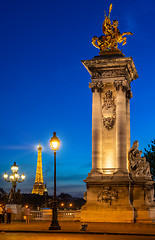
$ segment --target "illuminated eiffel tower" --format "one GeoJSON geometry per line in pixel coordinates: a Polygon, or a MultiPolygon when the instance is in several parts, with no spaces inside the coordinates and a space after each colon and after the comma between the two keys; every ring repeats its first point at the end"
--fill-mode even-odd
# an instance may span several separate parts
{"type": "Polygon", "coordinates": [[[36,194],[43,195],[45,190],[45,186],[43,180],[42,164],[42,145],[41,147],[40,143],[39,141],[38,150],[38,155],[37,164],[36,175],[35,182],[33,187],[32,194],[36,194]]]}

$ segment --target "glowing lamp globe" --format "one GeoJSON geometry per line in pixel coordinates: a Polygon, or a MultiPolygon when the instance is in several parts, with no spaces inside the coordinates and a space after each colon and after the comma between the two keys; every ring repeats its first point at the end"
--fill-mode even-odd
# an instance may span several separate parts
{"type": "Polygon", "coordinates": [[[11,168],[12,172],[14,173],[18,171],[18,165],[17,167],[16,163],[15,161],[11,168]]]}
{"type": "Polygon", "coordinates": [[[53,132],[53,136],[50,140],[50,143],[51,149],[55,151],[59,149],[60,145],[60,141],[58,137],[56,136],[56,132],[53,132]]]}
{"type": "Polygon", "coordinates": [[[10,175],[10,181],[13,181],[14,180],[14,176],[12,175],[10,175]]]}
{"type": "Polygon", "coordinates": [[[23,180],[25,179],[25,175],[23,173],[21,176],[22,181],[23,180]]]}
{"type": "Polygon", "coordinates": [[[17,178],[19,178],[19,174],[17,172],[15,175],[15,178],[19,179],[17,178]]]}
{"type": "Polygon", "coordinates": [[[6,173],[3,175],[5,180],[6,179],[8,178],[8,174],[6,173]]]}

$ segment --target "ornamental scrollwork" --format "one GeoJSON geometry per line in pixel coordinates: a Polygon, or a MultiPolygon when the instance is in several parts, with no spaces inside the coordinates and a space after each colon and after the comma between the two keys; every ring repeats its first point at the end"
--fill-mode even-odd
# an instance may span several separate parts
{"type": "Polygon", "coordinates": [[[112,202],[119,200],[118,199],[118,191],[117,191],[113,189],[110,188],[112,187],[104,187],[103,190],[98,193],[97,198],[97,202],[104,203],[109,203],[111,206],[112,202]]]}
{"type": "Polygon", "coordinates": [[[111,130],[114,126],[116,119],[116,110],[115,99],[113,95],[113,92],[111,90],[107,90],[109,91],[106,91],[104,97],[103,97],[102,114],[103,123],[104,127],[108,130],[111,130]]]}
{"type": "Polygon", "coordinates": [[[96,91],[94,90],[97,89],[97,92],[101,92],[104,87],[104,84],[102,83],[95,82],[97,83],[90,82],[92,83],[89,83],[89,87],[92,91],[92,92],[96,91]]]}
{"type": "Polygon", "coordinates": [[[113,77],[118,77],[125,76],[125,72],[124,69],[107,70],[101,70],[103,69],[96,71],[92,71],[92,79],[102,78],[105,77],[110,77],[108,78],[113,77]]]}
{"type": "Polygon", "coordinates": [[[126,93],[126,98],[130,100],[133,96],[131,90],[127,90],[126,93]]]}
{"type": "Polygon", "coordinates": [[[130,83],[126,80],[124,81],[114,81],[114,86],[116,89],[116,91],[119,91],[120,88],[122,88],[122,91],[125,92],[129,90],[130,90],[131,86],[130,88],[130,83]]]}

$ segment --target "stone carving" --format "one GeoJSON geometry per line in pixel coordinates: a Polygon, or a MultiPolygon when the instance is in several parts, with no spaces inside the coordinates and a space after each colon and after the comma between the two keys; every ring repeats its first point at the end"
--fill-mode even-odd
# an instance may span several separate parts
{"type": "Polygon", "coordinates": [[[138,141],[134,141],[132,148],[129,151],[128,159],[129,161],[129,168],[130,174],[134,177],[138,177],[151,178],[150,170],[150,166],[148,162],[147,162],[145,157],[141,157],[142,151],[139,151],[138,148],[139,144],[138,141]]]}
{"type": "Polygon", "coordinates": [[[133,96],[131,90],[127,90],[126,93],[126,98],[130,100],[133,96]]]}
{"type": "Polygon", "coordinates": [[[104,70],[92,71],[92,77],[93,79],[105,77],[118,77],[125,76],[125,70],[123,69],[116,69],[112,70],[106,70],[106,71],[104,70]]]}
{"type": "Polygon", "coordinates": [[[99,192],[99,194],[97,196],[97,202],[104,203],[109,203],[111,205],[113,201],[117,201],[118,197],[118,191],[116,191],[112,189],[110,188],[112,187],[103,187],[103,190],[99,192]]]}
{"type": "Polygon", "coordinates": [[[115,123],[115,118],[113,117],[106,117],[108,118],[103,118],[103,123],[106,129],[111,130],[113,127],[115,123]]]}
{"type": "Polygon", "coordinates": [[[126,80],[124,81],[115,81],[114,84],[115,89],[116,87],[117,92],[120,88],[121,87],[123,92],[130,90],[131,86],[130,88],[130,83],[126,80]]]}
{"type": "Polygon", "coordinates": [[[154,194],[154,189],[153,185],[151,186],[147,186],[147,188],[145,192],[146,196],[147,199],[150,205],[155,205],[154,199],[155,201],[154,194]]]}
{"type": "Polygon", "coordinates": [[[102,83],[97,83],[99,82],[96,83],[91,83],[93,82],[89,83],[89,88],[93,90],[92,91],[93,93],[95,90],[96,88],[98,92],[101,92],[104,87],[104,84],[102,83]]]}
{"type": "Polygon", "coordinates": [[[116,119],[116,111],[115,98],[113,96],[113,92],[109,90],[105,92],[105,96],[103,98],[102,112],[103,124],[107,130],[111,130],[113,127],[115,123],[116,119]]]}
{"type": "Polygon", "coordinates": [[[17,192],[14,192],[13,189],[10,189],[10,193],[8,195],[8,203],[11,204],[17,204],[21,203],[21,196],[20,189],[17,190],[17,192]]]}

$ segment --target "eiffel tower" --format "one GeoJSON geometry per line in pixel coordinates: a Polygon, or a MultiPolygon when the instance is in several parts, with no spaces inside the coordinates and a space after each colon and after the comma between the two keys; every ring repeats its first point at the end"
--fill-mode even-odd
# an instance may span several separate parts
{"type": "Polygon", "coordinates": [[[32,194],[36,194],[43,195],[45,190],[45,186],[43,180],[42,164],[42,147],[39,141],[39,144],[37,148],[38,148],[38,152],[37,165],[36,173],[35,182],[33,187],[32,194]]]}

